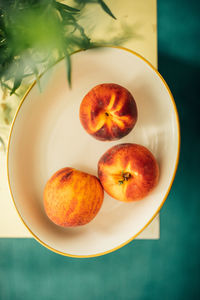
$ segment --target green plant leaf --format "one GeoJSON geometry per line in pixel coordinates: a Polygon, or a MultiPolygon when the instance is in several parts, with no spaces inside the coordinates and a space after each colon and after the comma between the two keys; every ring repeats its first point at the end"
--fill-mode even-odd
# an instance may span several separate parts
{"type": "Polygon", "coordinates": [[[80,10],[76,8],[70,6],[56,1],[55,4],[56,8],[59,9],[68,11],[72,13],[76,13],[80,12],[80,10]]]}
{"type": "Polygon", "coordinates": [[[41,92],[41,88],[40,81],[39,72],[37,67],[36,64],[32,63],[31,65],[31,69],[32,69],[34,74],[35,74],[36,81],[38,86],[39,91],[41,92]]]}
{"type": "Polygon", "coordinates": [[[74,0],[75,7],[70,6],[55,0],[0,0],[1,4],[0,11],[0,81],[5,87],[8,83],[11,87],[11,94],[13,94],[21,84],[24,78],[34,73],[40,89],[39,72],[44,72],[52,63],[57,61],[65,56],[67,71],[67,77],[71,87],[71,64],[70,53],[80,49],[87,49],[91,47],[92,43],[90,39],[87,35],[84,28],[79,22],[80,12],[86,4],[91,4],[100,5],[105,12],[113,18],[116,18],[103,0],[74,0]],[[22,61],[25,64],[22,66],[22,61]]]}
{"type": "Polygon", "coordinates": [[[70,56],[66,51],[65,55],[66,54],[65,58],[66,62],[67,76],[69,86],[71,89],[71,60],[70,56]]]}
{"type": "Polygon", "coordinates": [[[24,69],[24,65],[22,60],[19,60],[17,63],[16,69],[14,82],[13,87],[10,93],[10,95],[14,94],[18,87],[20,86],[23,79],[24,69]]]}
{"type": "Polygon", "coordinates": [[[85,31],[83,27],[77,23],[74,25],[76,28],[76,30],[77,28],[82,38],[82,48],[85,49],[89,48],[90,46],[90,39],[85,33],[85,31]]]}
{"type": "Polygon", "coordinates": [[[0,135],[0,148],[2,148],[5,153],[6,149],[5,143],[2,137],[0,135]]]}
{"type": "MultiPolygon", "coordinates": [[[[12,91],[12,89],[9,85],[4,82],[1,81],[0,84],[2,87],[10,91],[12,91]]],[[[19,97],[19,94],[15,92],[12,94],[14,94],[19,97]]]]}
{"type": "Polygon", "coordinates": [[[15,78],[13,87],[10,93],[10,95],[14,94],[16,90],[21,84],[23,78],[18,76],[19,77],[15,78]]]}
{"type": "Polygon", "coordinates": [[[98,2],[101,6],[104,11],[114,19],[116,19],[116,18],[111,11],[108,6],[107,6],[103,0],[98,0],[98,2]]]}
{"type": "Polygon", "coordinates": [[[76,23],[76,20],[74,16],[69,12],[65,10],[59,9],[60,14],[62,18],[62,20],[64,24],[65,25],[72,24],[76,23]]]}

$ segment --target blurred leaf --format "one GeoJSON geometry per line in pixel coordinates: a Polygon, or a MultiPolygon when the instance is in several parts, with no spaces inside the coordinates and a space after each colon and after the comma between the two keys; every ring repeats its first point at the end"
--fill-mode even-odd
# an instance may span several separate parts
{"type": "Polygon", "coordinates": [[[80,49],[87,49],[91,47],[91,40],[87,35],[83,26],[79,25],[79,19],[81,11],[85,4],[91,3],[100,5],[105,12],[115,19],[114,16],[103,0],[75,0],[76,7],[70,6],[55,0],[1,0],[0,15],[0,81],[2,86],[11,85],[11,94],[13,94],[21,84],[24,78],[34,74],[40,88],[39,75],[43,72],[50,66],[63,57],[66,56],[67,76],[70,86],[71,84],[71,66],[70,53],[80,49]]]}
{"type": "Polygon", "coordinates": [[[66,62],[67,76],[69,86],[71,89],[71,60],[70,56],[66,51],[66,55],[65,58],[66,62]]]}
{"type": "Polygon", "coordinates": [[[35,65],[32,61],[30,66],[32,70],[35,75],[36,80],[38,87],[38,88],[41,93],[41,88],[39,75],[39,71],[36,65],[36,63],[35,65]]]}
{"type": "Polygon", "coordinates": [[[74,16],[69,12],[65,10],[59,9],[60,15],[61,13],[62,20],[64,24],[64,25],[75,24],[76,22],[76,20],[74,16]]]}
{"type": "Polygon", "coordinates": [[[65,4],[61,3],[56,1],[55,4],[56,8],[60,10],[61,8],[61,10],[65,10],[70,12],[73,13],[74,12],[75,13],[80,12],[80,10],[76,8],[74,8],[65,4]]]}
{"type": "Polygon", "coordinates": [[[21,84],[23,78],[22,77],[19,77],[15,78],[13,87],[10,93],[10,95],[14,94],[16,90],[21,84]]]}
{"type": "Polygon", "coordinates": [[[12,89],[10,93],[11,96],[21,84],[23,78],[24,70],[24,66],[23,61],[19,60],[15,71],[16,73],[14,81],[14,84],[12,89]]]}
{"type": "Polygon", "coordinates": [[[8,125],[12,122],[12,118],[11,113],[12,115],[12,109],[10,105],[9,105],[5,102],[3,103],[1,103],[1,107],[3,108],[4,116],[4,122],[8,125]]]}
{"type": "Polygon", "coordinates": [[[82,6],[82,7],[86,5],[87,4],[94,3],[99,4],[104,11],[113,18],[116,19],[116,18],[111,11],[107,5],[103,0],[74,0],[77,4],[82,6]]]}
{"type": "MultiPolygon", "coordinates": [[[[7,89],[11,91],[12,89],[9,85],[4,82],[1,81],[0,84],[1,82],[2,89],[3,91],[5,87],[5,91],[7,89]]],[[[15,94],[17,95],[16,92],[15,94]]]]}
{"type": "Polygon", "coordinates": [[[105,3],[103,0],[98,0],[98,2],[101,6],[104,11],[113,18],[116,19],[116,18],[113,14],[109,8],[105,3]]]}
{"type": "Polygon", "coordinates": [[[67,37],[67,42],[69,42],[68,48],[68,52],[71,53],[75,52],[73,51],[81,50],[85,50],[90,48],[91,47],[91,43],[90,42],[90,46],[86,47],[86,43],[88,45],[86,41],[84,41],[82,37],[73,35],[71,37],[67,37]]]}
{"type": "Polygon", "coordinates": [[[0,150],[2,148],[4,152],[6,151],[6,147],[3,139],[0,135],[0,150]]]}
{"type": "Polygon", "coordinates": [[[86,49],[90,47],[90,37],[89,39],[87,35],[86,35],[83,27],[77,23],[75,25],[76,29],[78,29],[78,31],[79,31],[82,38],[82,49],[86,49]]]}

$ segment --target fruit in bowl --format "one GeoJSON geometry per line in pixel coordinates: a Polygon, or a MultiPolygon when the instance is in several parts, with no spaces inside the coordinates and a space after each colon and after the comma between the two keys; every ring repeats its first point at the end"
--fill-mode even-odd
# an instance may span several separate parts
{"type": "Polygon", "coordinates": [[[44,207],[47,215],[51,221],[58,225],[65,227],[75,227],[81,225],[87,224],[96,216],[100,209],[103,202],[104,192],[100,182],[97,177],[80,171],[72,168],[66,167],[56,172],[48,181],[45,187],[43,197],[44,203],[44,207]]]}
{"type": "Polygon", "coordinates": [[[110,141],[119,139],[125,136],[132,130],[136,123],[138,114],[137,109],[136,103],[133,97],[129,91],[125,88],[117,84],[111,83],[103,83],[105,84],[100,84],[94,87],[86,94],[81,103],[79,115],[81,123],[83,127],[90,135],[99,140],[104,141],[110,141]]]}
{"type": "Polygon", "coordinates": [[[159,177],[159,169],[158,164],[155,158],[151,152],[145,147],[137,144],[126,143],[124,144],[120,144],[113,147],[106,151],[100,159],[98,163],[98,175],[104,189],[110,196],[118,200],[126,202],[136,201],[141,199],[148,195],[157,184],[159,177]]]}

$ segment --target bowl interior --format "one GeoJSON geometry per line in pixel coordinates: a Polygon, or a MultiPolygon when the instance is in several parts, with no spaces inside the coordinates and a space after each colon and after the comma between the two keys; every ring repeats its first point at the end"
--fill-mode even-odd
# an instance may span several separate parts
{"type": "Polygon", "coordinates": [[[72,55],[72,89],[68,88],[66,73],[65,62],[61,61],[41,77],[42,93],[35,84],[23,101],[14,121],[11,133],[8,154],[8,173],[11,192],[17,209],[25,224],[39,240],[47,246],[63,254],[79,256],[96,255],[109,251],[125,243],[140,232],[158,211],[168,192],[176,169],[179,150],[179,134],[177,114],[172,98],[168,89],[161,78],[151,66],[137,55],[123,49],[115,48],[103,48],[84,51],[72,55]],[[123,203],[113,199],[106,194],[103,205],[99,213],[93,221],[85,226],[74,228],[62,228],[55,225],[47,218],[43,206],[43,190],[46,182],[53,173],[63,167],[70,166],[92,174],[97,175],[97,163],[102,154],[112,146],[124,142],[136,143],[144,145],[150,149],[158,161],[160,169],[160,179],[158,185],[151,194],[141,201],[133,203],[123,203]],[[79,107],[83,97],[94,85],[107,82],[119,84],[127,88],[135,98],[138,109],[138,120],[136,126],[126,137],[114,142],[102,142],[94,139],[85,132],[79,121],[79,107]]]}

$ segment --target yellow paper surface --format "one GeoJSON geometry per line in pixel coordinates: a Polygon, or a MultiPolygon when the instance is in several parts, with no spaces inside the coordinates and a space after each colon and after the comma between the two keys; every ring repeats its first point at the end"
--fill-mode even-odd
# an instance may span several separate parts
{"type": "MultiPolygon", "coordinates": [[[[86,6],[80,21],[87,26],[87,34],[91,37],[92,41],[101,44],[103,41],[110,45],[117,45],[125,47],[138,53],[151,62],[157,68],[157,4],[156,0],[107,0],[105,1],[118,20],[113,20],[110,16],[106,15],[101,8],[94,5],[86,6]]],[[[31,235],[20,219],[17,213],[11,198],[8,186],[6,166],[6,153],[0,150],[0,237],[32,237],[31,235]]],[[[138,237],[141,239],[159,239],[160,225],[158,215],[153,221],[138,237]]],[[[1,133],[7,135],[8,129],[0,126],[1,133]]]]}

